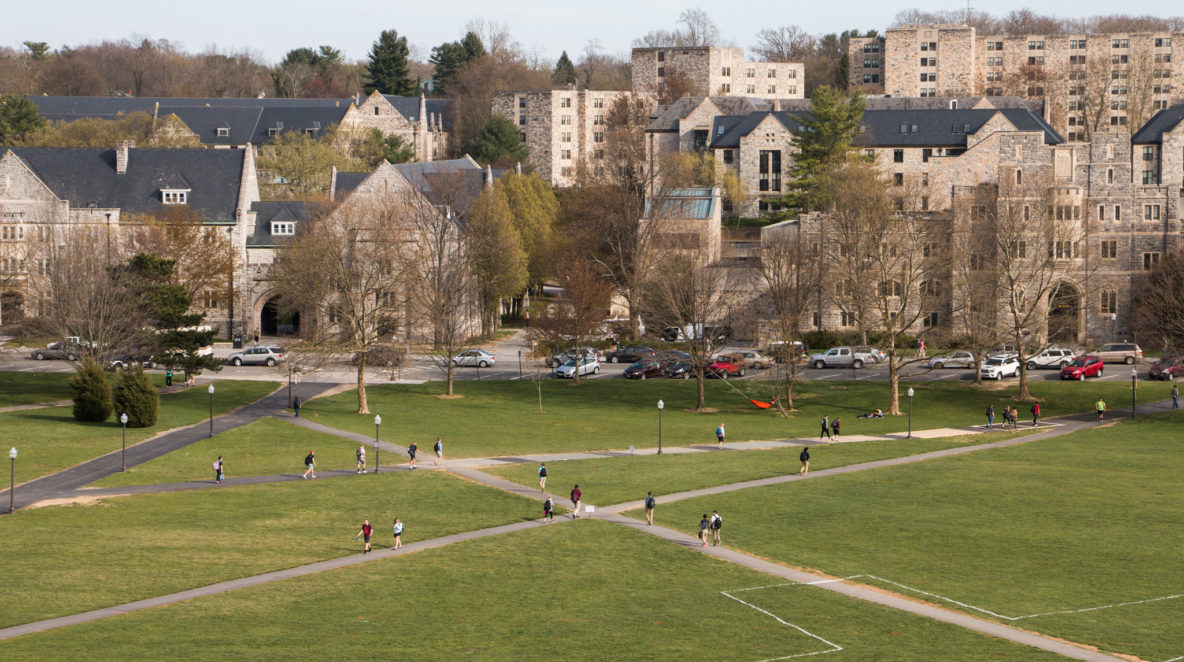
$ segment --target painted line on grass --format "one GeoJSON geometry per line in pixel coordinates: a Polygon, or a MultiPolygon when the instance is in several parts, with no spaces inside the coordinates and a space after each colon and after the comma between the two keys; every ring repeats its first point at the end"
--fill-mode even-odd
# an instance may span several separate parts
{"type": "MultiPolygon", "coordinates": [[[[842,647],[810,632],[799,626],[784,620],[772,613],[743,600],[726,591],[721,591],[722,594],[729,598],[747,606],[772,618],[782,624],[798,631],[830,647],[828,649],[765,659],[759,662],[769,662],[825,654],[844,650],[842,647]]],[[[778,586],[793,585],[791,584],[779,584],[770,586],[739,589],[734,589],[738,592],[778,586]]]]}

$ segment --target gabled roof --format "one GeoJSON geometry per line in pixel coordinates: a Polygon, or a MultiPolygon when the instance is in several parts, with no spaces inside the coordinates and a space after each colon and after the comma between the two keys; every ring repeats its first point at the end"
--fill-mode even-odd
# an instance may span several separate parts
{"type": "Polygon", "coordinates": [[[174,115],[190,129],[203,145],[242,145],[254,141],[253,136],[262,109],[254,107],[230,107],[216,108],[162,105],[159,111],[159,117],[174,115]],[[228,128],[228,135],[222,137],[218,133],[219,128],[228,128]]]}
{"type": "Polygon", "coordinates": [[[713,124],[710,145],[711,149],[724,148],[735,148],[740,146],[740,139],[748,135],[767,118],[771,117],[782,124],[785,128],[795,134],[799,133],[802,126],[794,115],[802,113],[791,113],[783,111],[758,111],[742,115],[717,116],[713,124]]]}
{"type": "MultiPolygon", "coordinates": [[[[459,159],[440,161],[394,164],[390,166],[403,177],[433,205],[448,205],[459,222],[465,216],[484,188],[490,175],[495,179],[511,171],[505,170],[488,170],[480,166],[468,155],[459,159]]],[[[374,173],[368,172],[338,172],[336,176],[335,202],[341,202],[364,181],[374,173]]]]}
{"type": "MultiPolygon", "coordinates": [[[[419,121],[420,97],[409,97],[389,95],[382,95],[407,121],[419,121]]],[[[446,131],[451,130],[451,122],[449,110],[451,105],[451,100],[441,99],[427,99],[425,103],[427,113],[437,115],[440,119],[442,127],[446,131]]]]}
{"type": "Polygon", "coordinates": [[[1131,139],[1133,144],[1162,144],[1164,132],[1174,130],[1184,119],[1184,104],[1180,104],[1158,111],[1131,139]]]}
{"type": "Polygon", "coordinates": [[[716,97],[684,97],[670,105],[659,107],[655,115],[651,120],[646,130],[652,132],[664,132],[677,131],[679,127],[679,122],[700,106],[703,101],[709,99],[725,115],[739,115],[772,107],[771,102],[762,99],[747,97],[718,96],[716,97]]]}
{"type": "Polygon", "coordinates": [[[235,221],[244,157],[242,150],[178,149],[130,149],[126,174],[117,174],[115,169],[116,153],[114,149],[96,148],[8,148],[17,156],[60,198],[69,201],[72,207],[120,208],[124,213],[156,213],[163,207],[160,192],[162,188],[176,188],[173,183],[184,182],[189,191],[186,204],[207,222],[228,223],[235,221]]]}
{"type": "Polygon", "coordinates": [[[323,203],[315,202],[289,201],[255,201],[251,207],[251,211],[255,213],[255,221],[252,234],[246,245],[250,247],[267,247],[279,245],[290,237],[274,237],[271,233],[271,223],[276,221],[283,222],[294,222],[299,223],[308,220],[323,203]]]}
{"type": "Polygon", "coordinates": [[[854,141],[854,145],[861,147],[943,147],[950,148],[965,147],[967,143],[966,137],[975,133],[997,114],[1001,114],[1019,131],[1043,131],[1045,144],[1060,144],[1065,140],[1042,119],[1025,109],[1012,108],[1000,109],[948,109],[869,110],[865,112],[862,119],[863,131],[854,141]]]}

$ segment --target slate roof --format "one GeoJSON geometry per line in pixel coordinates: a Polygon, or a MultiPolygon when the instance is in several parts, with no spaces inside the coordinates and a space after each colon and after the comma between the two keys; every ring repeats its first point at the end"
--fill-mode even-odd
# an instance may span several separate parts
{"type": "MultiPolygon", "coordinates": [[[[662,132],[677,131],[679,121],[689,115],[706,97],[683,97],[674,103],[657,109],[646,130],[653,132],[662,132]]],[[[722,115],[740,115],[755,111],[768,109],[772,107],[772,103],[766,100],[748,97],[709,97],[714,104],[720,109],[722,115]]]]}
{"type": "Polygon", "coordinates": [[[1175,105],[1156,113],[1132,138],[1132,144],[1162,144],[1163,133],[1175,129],[1184,118],[1184,105],[1175,105]]]}
{"type": "MultiPolygon", "coordinates": [[[[411,121],[418,121],[420,97],[406,97],[390,95],[382,95],[402,116],[411,121]]],[[[447,131],[451,130],[450,108],[452,100],[438,99],[426,99],[426,112],[440,117],[443,130],[447,131]]]]}
{"type": "Polygon", "coordinates": [[[716,116],[711,132],[710,148],[737,148],[742,137],[746,136],[767,118],[771,116],[778,121],[787,129],[795,134],[799,132],[802,126],[796,118],[794,113],[783,111],[760,111],[741,115],[716,116]]]}
{"type": "MultiPolygon", "coordinates": [[[[431,204],[451,206],[459,224],[485,187],[487,171],[467,155],[460,159],[440,161],[395,164],[391,166],[412,184],[431,204]]],[[[338,172],[336,176],[335,201],[340,202],[373,173],[367,172],[338,172]]],[[[495,179],[507,174],[510,170],[490,170],[495,179]]]]}
{"type": "Polygon", "coordinates": [[[299,223],[308,220],[322,203],[316,202],[288,201],[255,201],[251,207],[251,211],[255,213],[255,222],[251,237],[247,241],[247,247],[274,247],[290,239],[290,236],[272,236],[271,231],[271,222],[276,221],[291,221],[299,223]]]}
{"type": "Polygon", "coordinates": [[[230,223],[235,221],[239,189],[243,171],[243,152],[239,150],[183,149],[132,149],[129,153],[127,172],[121,175],[115,172],[116,150],[103,148],[9,148],[60,198],[68,200],[72,207],[120,208],[124,213],[156,213],[163,207],[159,189],[172,187],[180,181],[189,186],[187,205],[209,223],[230,223]]]}
{"type": "Polygon", "coordinates": [[[1065,141],[1046,121],[1027,110],[1015,108],[975,110],[971,109],[948,109],[870,110],[865,112],[862,119],[863,132],[853,143],[860,147],[945,147],[949,148],[966,147],[966,134],[974,134],[996,114],[1001,114],[1020,131],[1043,131],[1045,144],[1059,144],[1065,141]],[[907,134],[901,130],[901,126],[908,126],[907,134]]]}

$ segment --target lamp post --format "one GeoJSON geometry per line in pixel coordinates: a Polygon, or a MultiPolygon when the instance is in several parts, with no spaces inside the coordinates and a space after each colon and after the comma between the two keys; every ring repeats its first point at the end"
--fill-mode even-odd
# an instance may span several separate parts
{"type": "Polygon", "coordinates": [[[208,388],[209,400],[209,409],[210,413],[209,422],[209,436],[211,439],[214,433],[213,414],[213,397],[215,392],[215,388],[213,384],[210,384],[208,388]]]}
{"type": "Polygon", "coordinates": [[[908,400],[909,404],[908,409],[908,432],[907,439],[911,439],[911,417],[912,405],[913,397],[915,392],[913,388],[910,387],[907,392],[908,400]]]}
{"type": "Polygon", "coordinates": [[[1136,368],[1131,368],[1130,375],[1131,373],[1131,416],[1133,419],[1136,415],[1136,403],[1137,381],[1138,372],[1136,368]]]}
{"type": "Polygon", "coordinates": [[[658,427],[658,454],[662,454],[662,414],[664,407],[664,402],[659,399],[657,406],[659,414],[658,427]]]}
{"type": "Polygon", "coordinates": [[[376,415],[374,419],[375,427],[376,428],[374,445],[375,465],[374,474],[379,473],[380,466],[379,455],[380,450],[379,441],[379,433],[382,420],[381,415],[376,415]]]}
{"type": "Polygon", "coordinates": [[[122,428],[122,464],[121,471],[126,471],[126,426],[129,419],[125,411],[119,418],[122,428]]]}
{"type": "Polygon", "coordinates": [[[18,452],[16,448],[12,447],[9,452],[9,456],[11,461],[10,476],[10,514],[14,512],[15,477],[15,459],[17,458],[18,452]]]}

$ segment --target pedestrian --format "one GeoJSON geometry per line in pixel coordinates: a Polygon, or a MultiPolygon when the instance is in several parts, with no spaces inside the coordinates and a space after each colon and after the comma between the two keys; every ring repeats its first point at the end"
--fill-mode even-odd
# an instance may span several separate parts
{"type": "Polygon", "coordinates": [[[805,477],[808,473],[810,456],[808,447],[804,447],[799,456],[801,464],[798,475],[805,477]]]}
{"type": "Polygon", "coordinates": [[[360,536],[364,536],[364,542],[365,544],[363,553],[367,553],[371,551],[371,542],[372,526],[367,519],[365,519],[359,533],[354,537],[356,542],[360,536]]]}
{"type": "Polygon", "coordinates": [[[553,512],[554,506],[552,498],[549,494],[543,506],[543,512],[545,521],[549,522],[553,522],[553,512]]]}
{"type": "Polygon", "coordinates": [[[840,433],[840,419],[841,418],[837,417],[831,421],[831,428],[834,438],[837,439],[840,433]]]}
{"type": "Polygon", "coordinates": [[[316,478],[315,471],[315,454],[311,448],[304,461],[306,469],[301,479],[308,479],[310,475],[314,479],[316,478]]]}
{"type": "Polygon", "coordinates": [[[172,386],[173,376],[173,372],[171,368],[166,370],[166,376],[165,374],[166,383],[166,387],[172,386]]]}
{"type": "Polygon", "coordinates": [[[193,386],[195,381],[195,374],[186,371],[185,376],[185,386],[189,387],[193,386]]]}
{"type": "Polygon", "coordinates": [[[725,438],[725,428],[724,423],[720,423],[715,432],[717,439],[717,449],[722,448],[725,438]]]}
{"type": "Polygon", "coordinates": [[[442,461],[442,453],[443,451],[442,438],[438,437],[436,441],[433,449],[436,455],[435,465],[440,465],[442,461]]]}
{"type": "Polygon", "coordinates": [[[995,411],[994,410],[993,404],[989,404],[986,410],[987,425],[986,426],[988,430],[992,430],[995,411]]]}
{"type": "Polygon", "coordinates": [[[356,456],[357,463],[356,474],[366,474],[366,464],[365,445],[361,444],[358,448],[355,454],[356,456]]]}
{"type": "Polygon", "coordinates": [[[714,546],[719,546],[721,542],[721,536],[720,532],[722,527],[722,519],[718,513],[718,511],[713,511],[710,523],[714,542],[714,546]]]}
{"type": "Polygon", "coordinates": [[[1038,403],[1033,403],[1031,408],[1032,420],[1032,425],[1033,427],[1037,426],[1040,413],[1040,407],[1038,403]]]}
{"type": "Polygon", "coordinates": [[[256,330],[255,329],[253,339],[254,337],[254,343],[256,346],[259,344],[260,338],[260,334],[258,330],[256,330]]]}
{"type": "Polygon", "coordinates": [[[294,397],[293,402],[293,407],[295,415],[298,418],[300,415],[300,411],[301,403],[299,397],[294,397]]]}
{"type": "Polygon", "coordinates": [[[577,483],[573,488],[570,494],[570,499],[573,505],[573,519],[578,517],[579,510],[582,494],[577,483]]]}
{"type": "Polygon", "coordinates": [[[711,523],[706,513],[703,513],[699,526],[699,537],[704,548],[708,546],[707,538],[711,523]]]}
{"type": "Polygon", "coordinates": [[[926,358],[926,352],[924,340],[919,338],[917,342],[917,358],[926,358]]]}
{"type": "Polygon", "coordinates": [[[418,449],[417,445],[413,440],[407,450],[409,457],[409,468],[413,470],[416,468],[416,456],[418,449]]]}
{"type": "Polygon", "coordinates": [[[213,463],[212,467],[215,473],[215,483],[220,485],[224,477],[223,472],[223,456],[219,455],[217,460],[213,463]]]}
{"type": "Polygon", "coordinates": [[[1098,420],[1100,421],[1104,419],[1104,414],[1106,407],[1105,403],[1101,395],[1095,405],[1096,410],[1098,415],[1098,420]]]}
{"type": "Polygon", "coordinates": [[[1016,425],[1017,412],[1015,408],[1009,405],[1005,406],[1005,428],[1010,429],[1015,429],[1016,425]]]}
{"type": "Polygon", "coordinates": [[[828,416],[824,415],[821,420],[821,424],[820,441],[824,436],[828,439],[831,439],[831,434],[829,424],[829,420],[828,416]]]}
{"type": "Polygon", "coordinates": [[[647,493],[644,503],[645,507],[645,516],[648,524],[653,526],[653,518],[654,508],[656,504],[656,501],[653,496],[652,491],[647,493]]]}
{"type": "Polygon", "coordinates": [[[529,310],[524,312],[524,324],[526,328],[530,328],[531,324],[531,316],[529,310]]]}
{"type": "Polygon", "coordinates": [[[1170,393],[1172,400],[1172,409],[1179,409],[1179,405],[1178,401],[1179,397],[1179,390],[1177,385],[1173,385],[1172,389],[1170,393]]]}
{"type": "Polygon", "coordinates": [[[393,530],[394,544],[393,549],[400,549],[402,545],[401,542],[401,536],[404,531],[404,525],[397,516],[393,523],[393,530]]]}
{"type": "Polygon", "coordinates": [[[545,463],[541,463],[538,471],[540,491],[545,491],[545,484],[547,479],[548,473],[545,463]]]}

